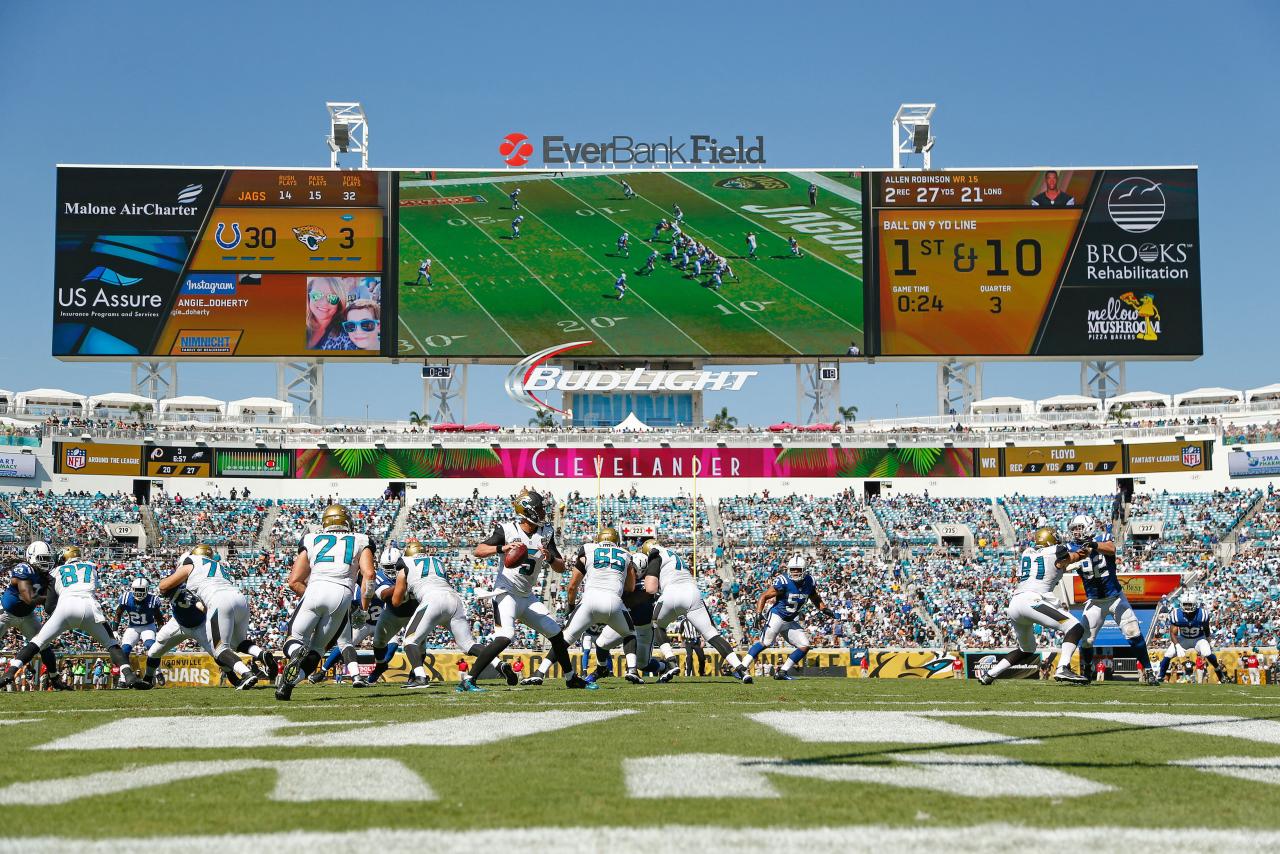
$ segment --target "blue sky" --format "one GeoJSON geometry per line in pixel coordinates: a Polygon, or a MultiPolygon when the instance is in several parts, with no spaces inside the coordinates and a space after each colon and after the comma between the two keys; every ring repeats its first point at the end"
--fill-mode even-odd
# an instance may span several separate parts
{"type": "MultiPolygon", "coordinates": [[[[1275,322],[1280,304],[1271,254],[1276,217],[1269,190],[1280,120],[1273,104],[1280,87],[1280,5],[1272,3],[917,4],[791,3],[686,4],[680,8],[581,3],[529,6],[387,2],[355,5],[314,1],[307,3],[0,3],[0,87],[8,118],[0,211],[7,326],[0,349],[0,385],[16,390],[52,385],[86,393],[127,389],[128,366],[64,364],[50,357],[55,162],[286,165],[324,164],[325,100],[361,100],[371,118],[373,166],[495,166],[497,141],[512,130],[582,139],[627,132],[641,138],[702,132],[764,134],[770,165],[889,165],[889,120],[900,101],[937,101],[935,166],[1199,164],[1206,356],[1193,363],[1130,363],[1129,388],[1177,392],[1201,385],[1254,386],[1280,380],[1275,322]]],[[[325,397],[327,415],[400,417],[422,406],[421,382],[412,366],[328,366],[325,397]]],[[[866,417],[934,413],[936,372],[930,363],[847,367],[841,395],[866,417]]],[[[746,423],[795,418],[794,368],[772,368],[736,395],[710,395],[706,407],[727,406],[746,423]]],[[[1079,363],[988,364],[985,393],[1040,396],[1078,389],[1079,363]]],[[[181,391],[229,398],[274,392],[275,366],[182,366],[181,391]]],[[[501,391],[502,368],[473,369],[469,418],[521,423],[529,416],[501,391]]]]}

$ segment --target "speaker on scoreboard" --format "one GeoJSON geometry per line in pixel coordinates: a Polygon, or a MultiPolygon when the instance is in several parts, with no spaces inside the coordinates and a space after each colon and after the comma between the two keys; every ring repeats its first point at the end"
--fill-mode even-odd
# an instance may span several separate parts
{"type": "Polygon", "coordinates": [[[915,153],[920,153],[924,151],[929,142],[930,136],[930,125],[926,123],[915,125],[913,132],[913,149],[915,153]]]}
{"type": "Polygon", "coordinates": [[[332,126],[332,135],[335,146],[342,152],[348,152],[350,141],[350,129],[348,124],[344,123],[334,123],[332,126]]]}

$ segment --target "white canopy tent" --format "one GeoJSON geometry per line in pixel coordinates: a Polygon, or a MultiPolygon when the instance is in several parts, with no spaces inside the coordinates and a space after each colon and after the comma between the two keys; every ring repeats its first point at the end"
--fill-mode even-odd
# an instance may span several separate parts
{"type": "Polygon", "coordinates": [[[1242,391],[1217,387],[1208,387],[1191,390],[1174,396],[1174,403],[1178,408],[1187,407],[1220,405],[1225,404],[1239,404],[1244,402],[1244,395],[1242,391]]]}
{"type": "MultiPolygon", "coordinates": [[[[1246,390],[1246,403],[1273,401],[1280,400],[1280,383],[1274,383],[1262,387],[1246,390]]],[[[0,389],[0,399],[3,399],[4,392],[0,389]]]]}
{"type": "Polygon", "coordinates": [[[997,396],[975,401],[970,405],[970,411],[972,415],[1029,415],[1033,410],[1034,404],[1032,400],[1015,397],[1003,397],[997,396]]]}
{"type": "Polygon", "coordinates": [[[220,418],[225,416],[227,402],[207,397],[199,396],[180,396],[161,400],[158,405],[160,414],[163,417],[173,413],[191,415],[202,415],[220,418]]]}
{"type": "Polygon", "coordinates": [[[6,389],[0,389],[0,410],[6,409],[13,403],[14,397],[14,392],[6,389]]]}
{"type": "Polygon", "coordinates": [[[616,425],[613,429],[617,431],[628,432],[651,432],[653,428],[645,424],[632,411],[623,421],[616,425]]]}
{"type": "Polygon", "coordinates": [[[1147,391],[1134,391],[1119,395],[1107,400],[1108,410],[1115,410],[1121,407],[1127,406],[1133,409],[1161,409],[1167,411],[1171,409],[1173,404],[1173,399],[1171,395],[1147,391]]]}
{"type": "Polygon", "coordinates": [[[293,404],[280,399],[265,397],[251,397],[229,402],[227,409],[227,417],[232,418],[242,417],[250,421],[255,420],[258,416],[281,417],[292,417],[294,413],[293,404]]]}
{"type": "Polygon", "coordinates": [[[1102,399],[1087,396],[1067,394],[1062,394],[1036,401],[1035,407],[1038,414],[1055,413],[1102,414],[1102,399]]]}
{"type": "Polygon", "coordinates": [[[130,393],[107,393],[88,397],[86,406],[87,410],[91,415],[98,414],[100,410],[107,412],[127,413],[134,404],[149,407],[149,412],[156,412],[156,399],[130,393]]]}
{"type": "Polygon", "coordinates": [[[14,406],[21,411],[30,408],[49,410],[68,410],[77,409],[83,413],[86,401],[86,396],[59,389],[47,389],[41,388],[18,393],[14,399],[14,406]]]}

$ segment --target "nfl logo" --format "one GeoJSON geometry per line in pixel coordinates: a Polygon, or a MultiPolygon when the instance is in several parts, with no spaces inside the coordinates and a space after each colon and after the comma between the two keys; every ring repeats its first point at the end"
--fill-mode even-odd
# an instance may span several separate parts
{"type": "Polygon", "coordinates": [[[66,450],[65,459],[65,467],[69,470],[76,470],[83,469],[87,463],[87,453],[85,449],[81,448],[71,448],[66,450]]]}
{"type": "Polygon", "coordinates": [[[1184,466],[1190,468],[1197,467],[1201,464],[1202,456],[1202,449],[1198,446],[1193,445],[1185,447],[1182,451],[1182,462],[1184,466]]]}

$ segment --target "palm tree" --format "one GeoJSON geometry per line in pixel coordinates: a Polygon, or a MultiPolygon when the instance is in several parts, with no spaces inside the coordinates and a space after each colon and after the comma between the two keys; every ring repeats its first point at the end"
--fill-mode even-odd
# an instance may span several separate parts
{"type": "Polygon", "coordinates": [[[1132,407],[1128,404],[1121,404],[1112,408],[1110,415],[1113,420],[1118,424],[1122,424],[1128,420],[1132,413],[1132,407]]]}
{"type": "Polygon", "coordinates": [[[711,430],[719,432],[736,430],[738,419],[730,415],[727,407],[723,407],[712,419],[710,423],[711,430]]]}
{"type": "Polygon", "coordinates": [[[151,412],[152,408],[151,404],[137,403],[135,402],[129,406],[129,413],[135,416],[140,426],[145,420],[145,416],[151,412]]]}
{"type": "Polygon", "coordinates": [[[843,423],[851,423],[856,421],[858,413],[858,407],[855,405],[841,406],[837,407],[837,411],[843,423]]]}
{"type": "Polygon", "coordinates": [[[549,410],[543,409],[538,409],[534,418],[529,419],[528,425],[544,429],[553,428],[557,426],[553,415],[549,410]]]}
{"type": "Polygon", "coordinates": [[[429,424],[430,420],[430,416],[426,414],[421,414],[416,411],[410,411],[408,420],[410,425],[419,426],[425,426],[429,424]]]}

